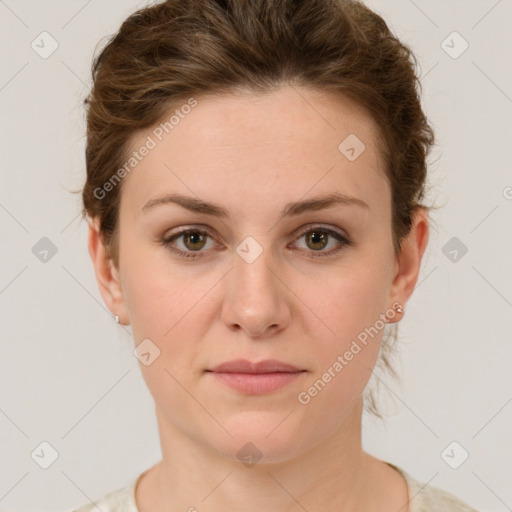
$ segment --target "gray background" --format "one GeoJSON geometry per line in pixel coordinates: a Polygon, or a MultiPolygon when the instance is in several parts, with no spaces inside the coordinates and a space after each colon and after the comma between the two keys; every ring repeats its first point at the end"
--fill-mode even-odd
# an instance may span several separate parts
{"type": "MultiPolygon", "coordinates": [[[[66,511],[124,485],[161,458],[152,399],[142,380],[129,329],[116,325],[99,295],[86,245],[86,225],[79,220],[79,196],[68,191],[82,187],[84,175],[84,116],[82,103],[90,84],[90,67],[94,48],[102,37],[115,33],[126,16],[146,2],[125,1],[56,1],[0,0],[1,67],[0,72],[1,138],[1,172],[0,215],[2,246],[0,287],[1,321],[1,391],[0,404],[2,479],[0,486],[1,511],[66,511]],[[59,44],[55,52],[44,59],[31,46],[32,41],[48,52],[51,42],[44,30],[59,44]],[[59,455],[47,470],[41,467],[52,451],[43,445],[44,457],[37,457],[45,440],[59,455]],[[58,252],[41,252],[42,237],[50,239],[58,252]]],[[[510,254],[511,244],[512,177],[511,173],[511,0],[492,1],[372,0],[367,3],[384,16],[393,30],[415,50],[421,65],[425,109],[435,128],[439,144],[431,158],[431,200],[443,207],[432,214],[435,221],[418,285],[401,324],[401,384],[386,380],[388,420],[384,423],[365,418],[364,443],[368,451],[403,468],[419,480],[447,489],[479,509],[501,512],[512,508],[512,453],[511,320],[512,296],[510,254]],[[453,465],[466,449],[470,457],[457,469],[450,468],[440,454],[454,440],[461,445],[447,451],[453,465]],[[466,40],[470,47],[459,55],[466,40]]]]}

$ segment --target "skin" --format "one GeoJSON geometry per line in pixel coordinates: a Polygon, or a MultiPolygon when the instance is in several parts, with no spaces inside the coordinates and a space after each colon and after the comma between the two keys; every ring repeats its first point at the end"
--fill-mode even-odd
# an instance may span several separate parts
{"type": "MultiPolygon", "coordinates": [[[[428,238],[428,214],[420,208],[415,214],[412,229],[397,257],[393,250],[391,224],[391,191],[384,174],[377,127],[369,115],[349,99],[310,89],[284,86],[264,95],[243,93],[198,98],[198,105],[123,179],[119,220],[119,268],[114,266],[102,242],[96,219],[89,224],[89,249],[102,297],[112,313],[131,326],[136,346],[148,337],[160,350],[160,355],[148,366],[140,364],[141,371],[155,402],[163,459],[140,477],[135,494],[140,512],[153,510],[244,511],[354,510],[406,512],[408,497],[405,481],[392,467],[362,451],[361,437],[362,394],[378,356],[382,330],[306,405],[299,403],[297,395],[310,387],[350,346],[354,338],[398,302],[404,306],[414,290],[428,238]],[[264,395],[246,395],[231,389],[204,370],[237,357],[257,361],[273,357],[307,370],[288,386],[264,395]],[[279,220],[284,204],[335,192],[357,197],[369,206],[337,205],[279,220]],[[191,212],[171,202],[141,211],[150,199],[176,192],[215,203],[230,212],[226,219],[191,212]],[[161,244],[162,238],[183,228],[209,228],[211,235],[197,241],[182,236],[173,241],[176,248],[200,255],[197,259],[180,257],[161,244]],[[319,226],[341,232],[354,243],[324,257],[341,243],[330,235],[326,247],[307,237],[306,230],[319,226]],[[350,134],[355,134],[367,147],[355,161],[349,161],[337,147],[350,134]],[[263,251],[251,264],[239,256],[235,249],[248,235],[256,239],[263,251]],[[236,454],[247,442],[253,443],[263,455],[255,465],[246,468],[236,454]]],[[[135,135],[131,146],[136,150],[153,130],[149,129],[135,135]]],[[[397,314],[389,323],[400,321],[404,314],[397,314]]]]}

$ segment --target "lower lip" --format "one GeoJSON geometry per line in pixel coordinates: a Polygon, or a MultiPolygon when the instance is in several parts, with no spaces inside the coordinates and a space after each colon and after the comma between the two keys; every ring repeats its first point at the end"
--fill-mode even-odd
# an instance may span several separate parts
{"type": "Polygon", "coordinates": [[[249,394],[264,394],[276,390],[285,386],[293,381],[305,372],[300,371],[298,372],[282,372],[254,374],[246,373],[234,373],[210,372],[214,376],[229,386],[241,392],[249,394]]]}

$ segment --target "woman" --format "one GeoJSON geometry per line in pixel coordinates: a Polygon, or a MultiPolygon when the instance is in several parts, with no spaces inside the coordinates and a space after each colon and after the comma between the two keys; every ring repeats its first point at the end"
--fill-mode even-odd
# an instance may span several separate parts
{"type": "MultiPolygon", "coordinates": [[[[364,392],[375,365],[386,364],[391,344],[384,334],[401,320],[417,281],[428,238],[428,207],[423,203],[428,152],[435,138],[421,107],[412,53],[393,36],[382,19],[360,3],[340,0],[276,1],[171,0],[134,12],[96,59],[93,68],[94,86],[88,99],[87,180],[83,191],[84,215],[89,219],[89,248],[102,298],[119,323],[131,326],[142,373],[155,402],[163,459],[128,485],[95,502],[102,511],[328,510],[378,512],[474,511],[448,492],[418,483],[403,469],[364,453],[361,442],[362,408],[377,412],[374,397],[364,392]]],[[[78,510],[94,510],[94,503],[78,510]]]]}

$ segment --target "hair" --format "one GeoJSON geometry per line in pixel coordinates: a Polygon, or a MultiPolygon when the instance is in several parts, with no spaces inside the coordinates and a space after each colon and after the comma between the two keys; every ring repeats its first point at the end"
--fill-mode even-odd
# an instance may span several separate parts
{"type": "MultiPolygon", "coordinates": [[[[137,10],[127,18],[92,62],[93,87],[85,101],[87,114],[86,181],[82,191],[82,216],[98,220],[102,238],[115,265],[119,264],[118,235],[118,215],[122,182],[109,187],[106,195],[105,184],[123,175],[119,173],[129,156],[131,142],[137,132],[156,125],[175,108],[201,96],[229,94],[242,89],[256,94],[270,92],[283,85],[294,85],[341,95],[352,100],[369,113],[379,128],[379,143],[392,196],[392,234],[395,253],[399,255],[402,239],[410,233],[414,213],[418,208],[431,209],[423,201],[426,189],[427,157],[434,142],[434,134],[421,107],[421,86],[416,71],[416,58],[409,48],[395,37],[381,17],[357,0],[169,0],[137,10]]],[[[382,345],[379,363],[397,377],[390,363],[391,344],[388,339],[382,345]]],[[[382,418],[371,391],[365,398],[365,409],[382,418]]]]}

